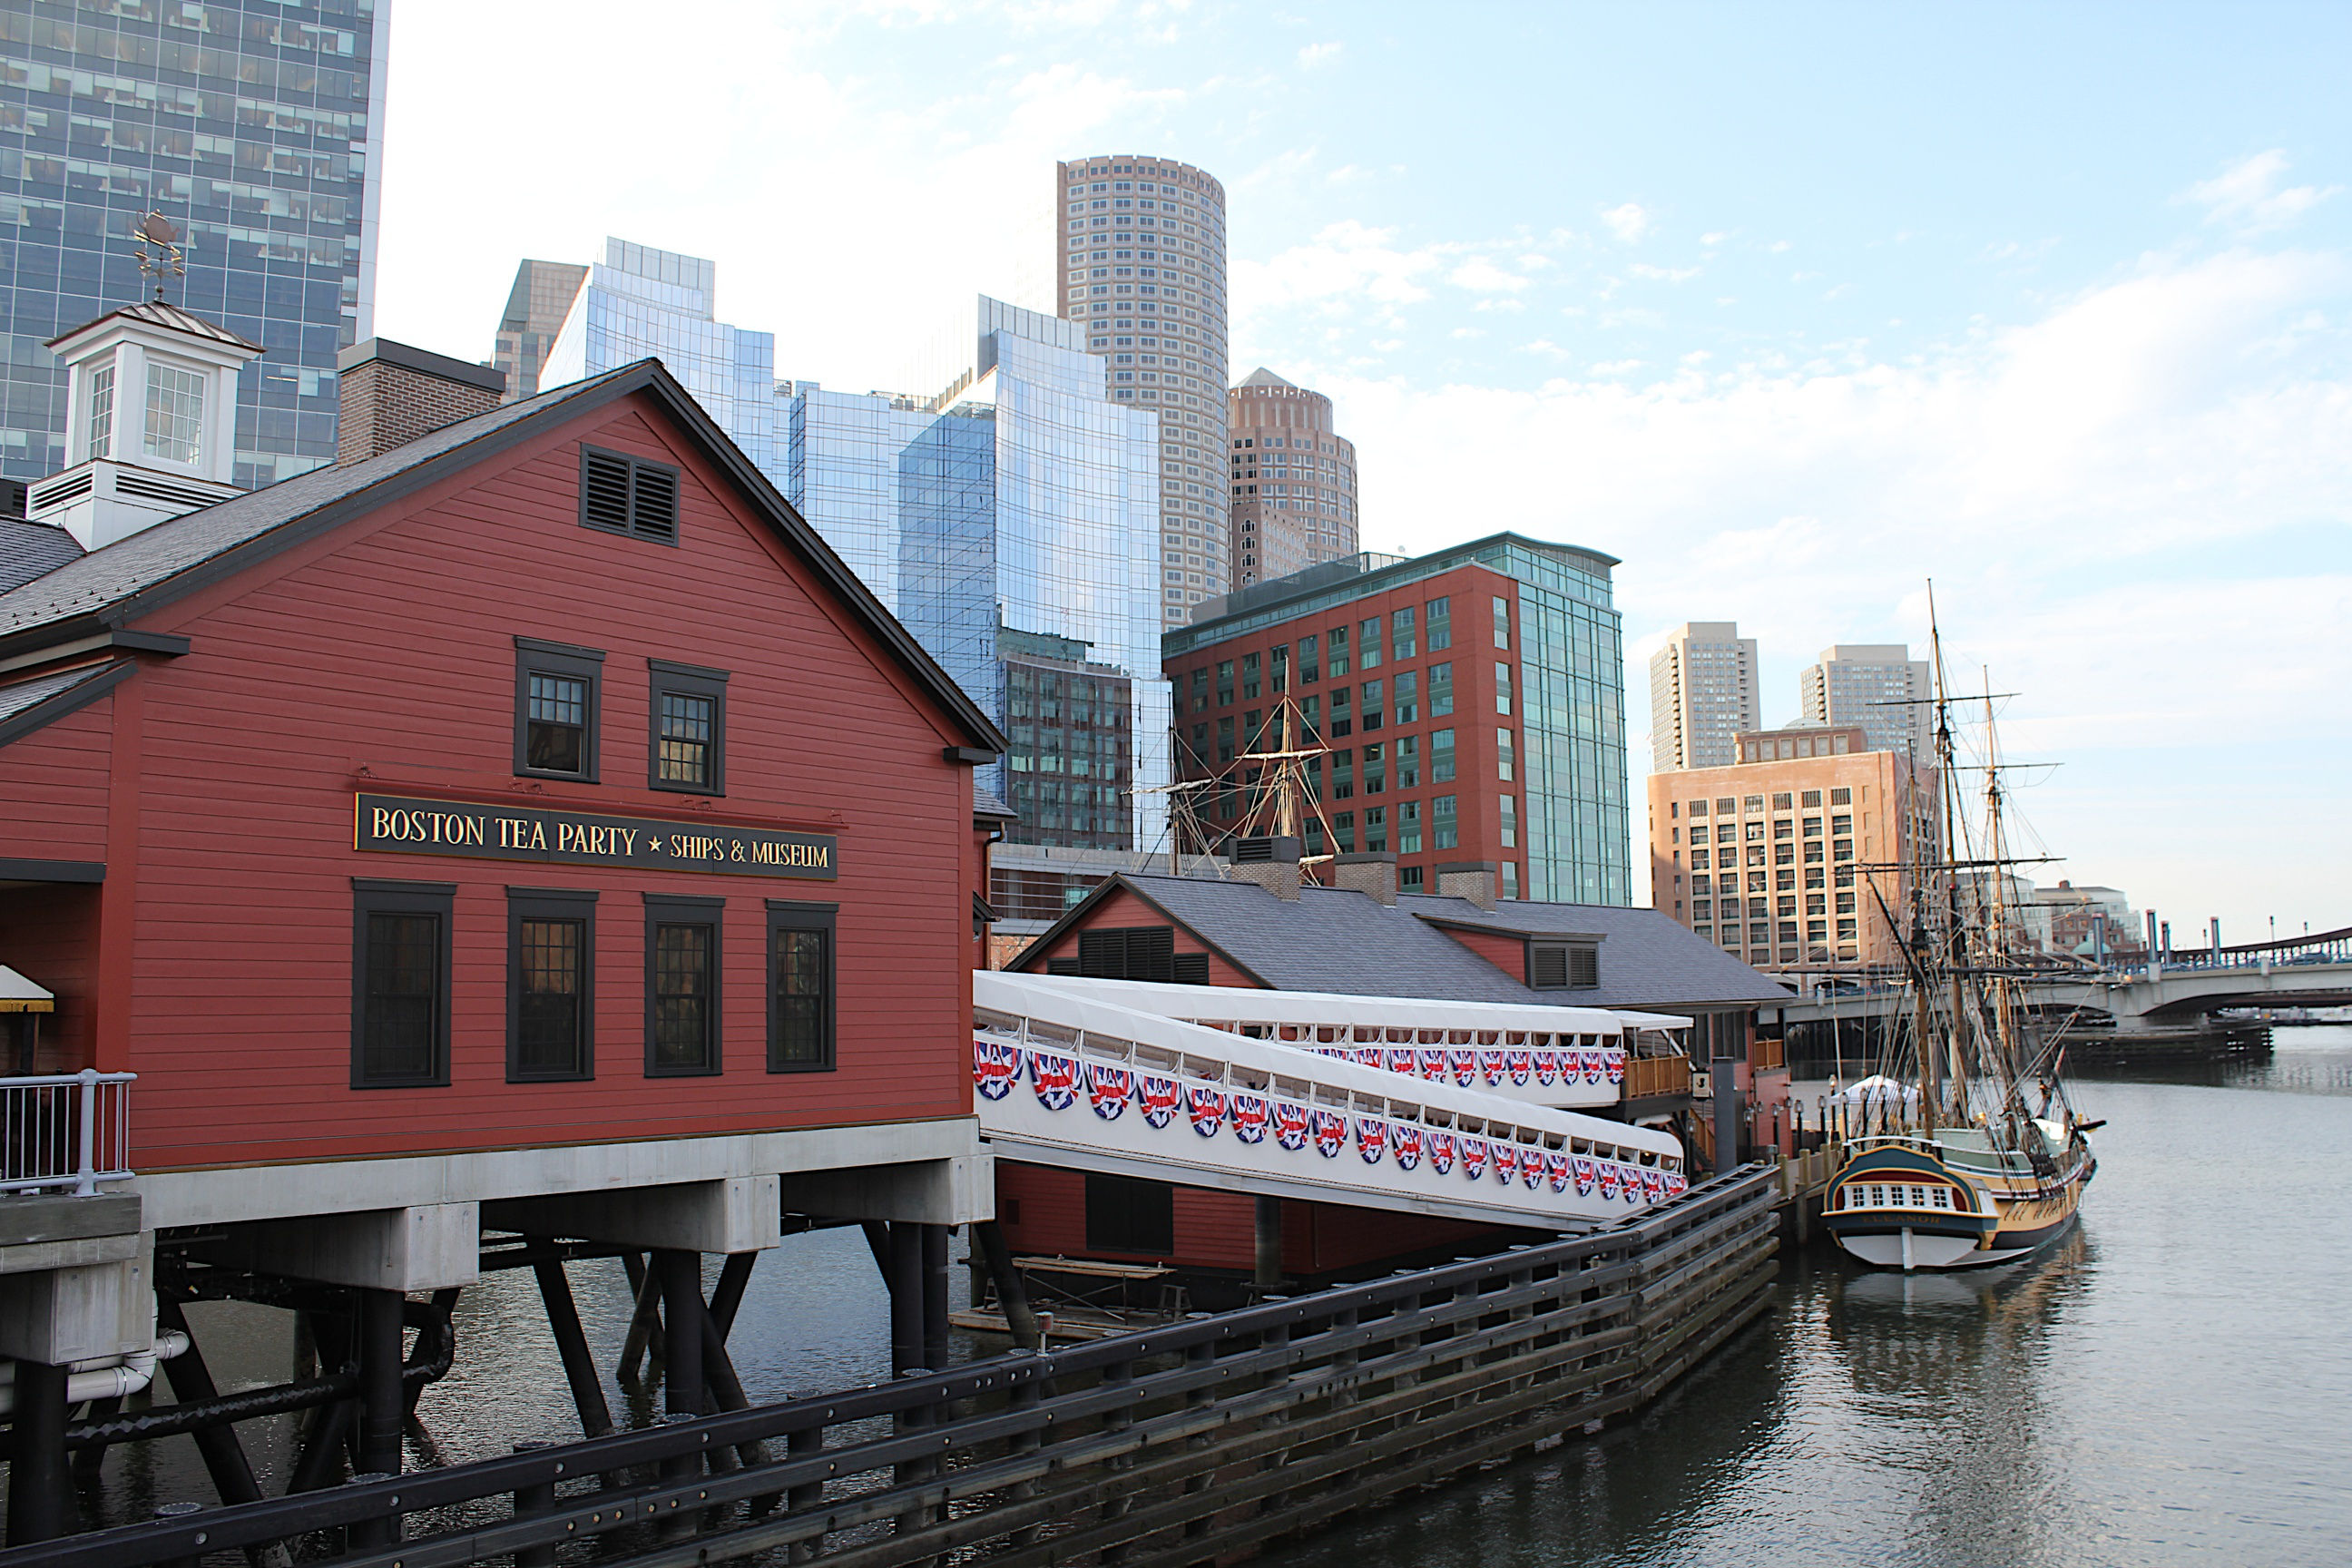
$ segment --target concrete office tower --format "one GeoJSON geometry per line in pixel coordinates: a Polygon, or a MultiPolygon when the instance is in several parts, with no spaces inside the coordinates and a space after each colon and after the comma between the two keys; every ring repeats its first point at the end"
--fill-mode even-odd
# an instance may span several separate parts
{"type": "Polygon", "coordinates": [[[1801,674],[1801,708],[1806,721],[1822,724],[1856,724],[1864,728],[1871,749],[1909,752],[1923,764],[1933,762],[1933,722],[1927,700],[1933,694],[1929,663],[1910,658],[1907,645],[1837,645],[1823,650],[1818,661],[1801,674]]]}
{"type": "Polygon", "coordinates": [[[1738,760],[1737,736],[1760,729],[1756,640],[1738,637],[1736,623],[1688,623],[1675,629],[1650,661],[1653,772],[1729,765],[1738,760]]]}
{"type": "Polygon", "coordinates": [[[1159,674],[1158,524],[1160,418],[1151,410],[1112,401],[1078,324],[980,296],[901,377],[917,394],[837,394],[805,381],[782,384],[784,494],[1012,740],[1010,753],[980,775],[1019,813],[1011,843],[1105,850],[1153,849],[1160,839],[1167,811],[1169,698],[1159,674]]]}
{"type": "Polygon", "coordinates": [[[164,279],[167,300],[265,350],[236,376],[234,483],[252,489],[336,460],[338,351],[373,335],[386,6],[368,0],[324,0],[299,8],[276,0],[207,0],[204,5],[6,5],[5,162],[0,180],[9,208],[0,247],[1,374],[0,475],[35,480],[66,468],[68,372],[42,344],[64,331],[155,295],[141,270],[131,233],[152,210],[178,228],[186,276],[164,279]]]}
{"type": "Polygon", "coordinates": [[[1232,584],[1228,504],[1226,238],[1223,186],[1193,166],[1151,156],[1119,154],[1063,162],[1056,166],[1056,245],[1059,314],[1084,326],[1087,351],[1102,358],[1112,400],[1160,413],[1159,497],[1159,618],[1168,627],[1184,625],[1200,601],[1223,594],[1232,584]]]}
{"type": "Polygon", "coordinates": [[[1356,456],[1352,443],[1334,433],[1331,399],[1260,368],[1230,391],[1227,401],[1232,522],[1229,547],[1234,587],[1290,574],[1323,562],[1355,554],[1358,549],[1356,456]]]}
{"type": "Polygon", "coordinates": [[[507,375],[503,402],[511,403],[537,395],[545,359],[590,270],[583,265],[526,259],[520,265],[497,335],[492,364],[507,375]]]}
{"type": "Polygon", "coordinates": [[[539,368],[540,389],[551,389],[648,357],[656,357],[756,465],[782,488],[774,433],[773,334],[739,329],[715,319],[715,262],[607,237],[604,261],[591,266],[539,368]]]}

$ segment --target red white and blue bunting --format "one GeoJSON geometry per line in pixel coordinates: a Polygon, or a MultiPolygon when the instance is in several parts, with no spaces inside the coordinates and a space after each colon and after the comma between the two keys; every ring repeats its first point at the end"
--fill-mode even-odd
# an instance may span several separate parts
{"type": "Polygon", "coordinates": [[[1452,1081],[1459,1087],[1527,1087],[1530,1081],[1543,1087],[1622,1082],[1626,1052],[1621,1047],[1516,1047],[1316,1046],[1305,1047],[1318,1054],[1430,1081],[1452,1081]]]}
{"type": "MultiPolygon", "coordinates": [[[[1148,1126],[1165,1129],[1181,1110],[1198,1137],[1213,1140],[1227,1128],[1244,1145],[1273,1140],[1284,1152],[1301,1152],[1311,1143],[1321,1157],[1336,1160],[1352,1142],[1363,1163],[1375,1166],[1391,1159],[1402,1171],[1414,1171],[1425,1161],[1440,1177],[1458,1170],[1474,1184],[1491,1174],[1498,1184],[1589,1196],[1636,1205],[1660,1203],[1687,1189],[1682,1173],[1368,1115],[1358,1116],[1206,1083],[1192,1084],[1058,1052],[975,1037],[973,1083],[982,1099],[1003,1101],[1024,1075],[1043,1107],[1057,1112],[1075,1107],[1082,1092],[1097,1119],[1117,1121],[1131,1102],[1148,1126]]],[[[1491,1070],[1495,1080],[1546,1082],[1545,1073],[1595,1082],[1622,1076],[1623,1053],[1612,1050],[1497,1050],[1347,1048],[1318,1053],[1352,1058],[1360,1053],[1404,1062],[1418,1076],[1470,1084],[1491,1070]]]]}

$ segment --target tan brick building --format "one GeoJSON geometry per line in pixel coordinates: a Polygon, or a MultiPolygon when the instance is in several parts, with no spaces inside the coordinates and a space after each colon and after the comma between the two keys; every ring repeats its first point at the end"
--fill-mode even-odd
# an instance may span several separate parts
{"type": "MultiPolygon", "coordinates": [[[[1760,968],[1896,968],[1901,963],[1896,937],[1885,916],[1903,917],[1909,880],[1898,868],[1915,858],[1914,840],[1933,845],[1934,776],[1894,752],[1823,749],[1824,754],[1651,774],[1646,784],[1654,905],[1729,953],[1760,968]]],[[[1835,737],[1839,731],[1794,733],[1835,737]]],[[[1766,743],[1776,736],[1741,737],[1766,743]]]]}
{"type": "Polygon", "coordinates": [[[1356,450],[1351,442],[1335,433],[1331,399],[1261,368],[1230,390],[1228,431],[1232,483],[1230,553],[1234,588],[1279,578],[1358,552],[1356,450]]]}

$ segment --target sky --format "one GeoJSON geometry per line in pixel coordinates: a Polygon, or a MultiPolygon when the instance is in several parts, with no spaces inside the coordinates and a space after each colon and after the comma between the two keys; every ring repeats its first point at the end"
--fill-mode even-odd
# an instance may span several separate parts
{"type": "Polygon", "coordinates": [[[607,233],[717,259],[720,318],[776,333],[778,375],[876,388],[974,290],[1013,296],[1047,270],[1054,160],[1129,151],[1194,163],[1227,186],[1234,376],[1262,365],[1328,395],[1360,456],[1363,547],[1412,554],[1506,528],[1616,555],[1636,826],[1648,753],[1648,655],[1684,620],[1734,620],[1759,643],[1765,721],[1796,718],[1798,671],[1832,642],[1927,642],[1929,581],[1955,684],[1998,689],[2005,755],[2048,763],[2013,775],[2029,839],[2059,858],[2032,875],[2118,887],[2187,935],[2219,916],[2227,942],[2352,924],[2352,848],[2331,828],[2352,796],[2352,6],[2278,5],[1248,5],[1076,0],[672,5],[393,0],[377,327],[386,337],[485,359],[519,258],[592,259],[607,233]]]}

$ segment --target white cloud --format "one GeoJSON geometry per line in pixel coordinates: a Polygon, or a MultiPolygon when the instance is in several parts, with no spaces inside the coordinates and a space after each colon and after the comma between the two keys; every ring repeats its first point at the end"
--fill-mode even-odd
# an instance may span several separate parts
{"type": "Polygon", "coordinates": [[[1647,279],[1679,283],[1698,276],[1701,269],[1697,268],[1668,268],[1644,263],[1634,263],[1628,268],[1633,275],[1647,279]]]}
{"type": "Polygon", "coordinates": [[[1297,62],[1302,68],[1314,69],[1329,63],[1344,49],[1344,44],[1337,41],[1312,44],[1302,47],[1297,53],[1297,62]]]}
{"type": "Polygon", "coordinates": [[[1636,203],[1629,202],[1599,214],[1602,222],[1620,240],[1630,244],[1637,241],[1653,229],[1654,222],[1652,215],[1636,203]]]}
{"type": "Polygon", "coordinates": [[[2290,165],[2284,150],[2273,149],[2238,161],[2215,178],[2191,185],[2185,199],[2207,208],[2207,222],[2224,224],[2243,233],[2256,233],[2285,226],[2341,189],[2306,185],[2280,189],[2277,185],[2290,165]]]}
{"type": "MultiPolygon", "coordinates": [[[[1789,366],[1608,362],[1527,388],[1338,377],[1321,380],[1361,449],[1388,455],[1366,473],[1366,525],[1402,531],[1416,551],[1453,542],[1462,515],[1510,518],[1522,531],[1588,544],[1626,558],[1615,577],[1630,640],[1692,616],[1736,618],[1765,645],[1768,723],[1794,715],[1796,667],[1832,640],[1925,642],[1921,583],[1934,577],[1955,666],[2022,694],[2005,720],[2013,755],[2063,758],[2069,765],[2026,803],[2034,826],[2073,866],[2050,873],[2123,884],[2137,900],[2244,921],[2264,912],[2234,903],[2247,879],[2219,873],[2231,855],[2253,867],[2276,912],[2338,919],[2342,858],[2310,857],[2290,814],[2246,812],[2243,773],[2252,758],[2271,759],[2316,810],[2352,765],[2352,736],[2311,718],[2342,711],[2352,663],[2352,387],[2341,379],[2342,330],[2312,331],[2309,316],[2352,289],[2352,267],[2338,256],[2231,252],[2192,263],[2154,259],[2025,323],[1990,330],[1908,363],[1886,363],[1851,344],[1839,363],[1789,366]],[[1545,463],[1465,468],[1442,455],[1475,446],[1548,454],[1545,463]],[[2193,822],[2229,850],[2188,847],[2179,825],[2193,822]]],[[[1639,661],[1629,664],[1628,712],[1638,722],[1647,700],[1639,661]]]]}
{"type": "Polygon", "coordinates": [[[1527,278],[1508,273],[1481,257],[1472,258],[1454,268],[1448,279],[1460,288],[1485,294],[1516,293],[1528,288],[1530,280],[1527,278]]]}
{"type": "Polygon", "coordinates": [[[1349,220],[1327,226],[1308,244],[1286,250],[1263,262],[1236,258],[1232,263],[1236,338],[1246,338],[1251,322],[1304,306],[1339,315],[1353,315],[1365,302],[1391,309],[1430,298],[1425,282],[1443,264],[1438,247],[1402,248],[1396,245],[1397,232],[1349,220]]]}

